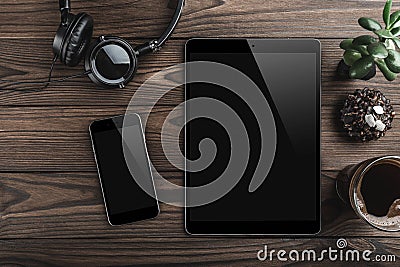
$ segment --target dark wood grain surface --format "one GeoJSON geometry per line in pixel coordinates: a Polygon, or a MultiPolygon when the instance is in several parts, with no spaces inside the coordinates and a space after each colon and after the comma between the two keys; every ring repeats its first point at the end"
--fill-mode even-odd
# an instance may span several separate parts
{"type": "MultiPolygon", "coordinates": [[[[275,249],[314,249],[318,251],[335,246],[338,237],[346,237],[350,248],[363,250],[369,249],[378,254],[394,254],[400,260],[400,233],[389,233],[375,230],[363,222],[347,207],[338,200],[335,190],[335,177],[346,166],[376,156],[392,154],[399,155],[400,121],[396,117],[393,128],[381,141],[363,144],[350,141],[342,131],[337,119],[344,97],[355,89],[367,86],[382,90],[392,101],[396,111],[400,109],[400,90],[398,81],[389,83],[380,74],[371,81],[345,81],[337,78],[335,70],[342,53],[338,46],[342,38],[352,37],[363,33],[357,22],[358,17],[367,15],[379,19],[384,0],[331,1],[305,0],[266,1],[262,0],[187,0],[183,16],[178,28],[166,47],[157,54],[144,57],[133,82],[127,88],[120,90],[108,90],[97,88],[86,77],[51,86],[44,90],[8,86],[0,90],[0,265],[76,265],[93,266],[104,265],[185,264],[225,266],[285,265],[278,261],[261,263],[257,260],[256,253],[266,245],[275,249]],[[147,79],[164,68],[183,61],[183,51],[186,40],[193,37],[255,37],[272,38],[303,37],[320,38],[322,45],[322,161],[323,174],[321,178],[322,200],[322,230],[319,236],[311,238],[264,238],[259,237],[225,238],[192,237],[185,234],[183,226],[183,209],[161,204],[161,214],[157,219],[122,227],[110,227],[107,223],[88,133],[88,126],[91,121],[123,113],[136,89],[147,79]]],[[[52,55],[51,44],[59,20],[57,0],[2,0],[0,4],[0,79],[32,79],[46,76],[52,55]]],[[[174,10],[166,8],[167,0],[96,0],[88,1],[76,0],[72,2],[75,12],[86,11],[95,18],[95,35],[112,34],[127,38],[135,45],[161,33],[174,10]]],[[[163,124],[177,128],[176,119],[165,121],[166,115],[183,100],[183,90],[176,89],[164,96],[152,110],[146,134],[151,159],[158,170],[173,183],[182,184],[183,174],[170,165],[161,151],[160,131],[163,124]]],[[[57,64],[55,76],[69,75],[82,72],[82,66],[70,69],[57,64]]],[[[141,100],[141,106],[136,107],[140,114],[145,112],[155,91],[150,91],[141,100]]],[[[400,7],[400,3],[395,2],[395,7],[400,7]]]]}

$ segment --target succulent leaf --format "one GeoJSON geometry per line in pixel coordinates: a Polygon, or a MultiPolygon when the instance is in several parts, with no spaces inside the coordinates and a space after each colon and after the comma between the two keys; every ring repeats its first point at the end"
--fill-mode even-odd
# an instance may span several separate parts
{"type": "Polygon", "coordinates": [[[390,25],[390,13],[392,6],[392,0],[387,0],[383,10],[383,21],[384,21],[386,25],[386,29],[388,29],[390,25]]]}
{"type": "Polygon", "coordinates": [[[368,45],[377,41],[377,39],[372,36],[368,35],[363,35],[354,39],[352,43],[355,45],[368,45]]]}
{"type": "Polygon", "coordinates": [[[383,74],[388,81],[392,81],[396,79],[397,75],[390,70],[383,59],[378,59],[377,58],[376,63],[383,74]]]}
{"type": "Polygon", "coordinates": [[[358,51],[364,56],[370,55],[369,54],[369,53],[367,49],[367,46],[365,45],[353,45],[353,48],[351,48],[358,51]]]}
{"type": "Polygon", "coordinates": [[[397,21],[389,27],[391,27],[391,29],[395,28],[400,27],[400,20],[397,21]]]}
{"type": "Polygon", "coordinates": [[[400,27],[396,27],[398,28],[393,28],[391,31],[391,32],[393,36],[397,36],[400,35],[400,27]]]}
{"type": "Polygon", "coordinates": [[[357,79],[361,79],[367,75],[372,69],[375,65],[373,58],[374,57],[368,56],[366,56],[356,61],[351,67],[349,71],[349,74],[350,78],[357,79]]]}
{"type": "Polygon", "coordinates": [[[400,39],[397,37],[395,37],[391,39],[395,42],[395,43],[398,48],[400,48],[400,39]]]}
{"type": "Polygon", "coordinates": [[[392,30],[394,23],[396,23],[400,18],[400,11],[395,11],[397,12],[393,12],[390,16],[390,27],[392,30]]]}
{"type": "Polygon", "coordinates": [[[353,45],[352,43],[354,39],[347,39],[343,40],[340,44],[340,48],[344,50],[351,49],[353,45]]]}
{"type": "Polygon", "coordinates": [[[358,60],[363,57],[362,56],[360,52],[353,50],[346,50],[343,55],[343,58],[346,65],[351,66],[358,60]]]}
{"type": "Polygon", "coordinates": [[[388,50],[392,49],[390,50],[395,50],[396,48],[396,46],[393,40],[391,39],[386,39],[384,45],[385,43],[385,45],[388,50]]]}
{"type": "Polygon", "coordinates": [[[383,29],[379,30],[373,32],[379,36],[379,37],[384,38],[389,38],[387,39],[393,38],[393,37],[392,33],[389,30],[383,29]]]}
{"type": "Polygon", "coordinates": [[[372,31],[374,31],[382,29],[382,26],[375,20],[370,18],[362,17],[358,20],[359,25],[365,29],[372,31]]]}
{"type": "Polygon", "coordinates": [[[395,73],[400,73],[400,53],[394,50],[389,50],[388,52],[388,56],[385,60],[385,62],[390,71],[394,72],[395,73]]]}
{"type": "Polygon", "coordinates": [[[376,58],[384,59],[385,58],[388,56],[388,52],[384,44],[379,42],[375,43],[369,44],[367,49],[368,49],[369,54],[376,58]]]}

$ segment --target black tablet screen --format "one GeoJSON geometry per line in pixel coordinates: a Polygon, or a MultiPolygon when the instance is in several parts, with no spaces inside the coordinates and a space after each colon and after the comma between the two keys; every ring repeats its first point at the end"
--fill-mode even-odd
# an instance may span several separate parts
{"type": "MultiPolygon", "coordinates": [[[[218,99],[231,107],[239,116],[246,128],[250,143],[250,157],[245,171],[238,184],[227,194],[218,200],[206,205],[189,209],[189,221],[236,221],[270,221],[274,222],[285,221],[319,221],[319,178],[320,152],[319,77],[319,59],[317,53],[309,52],[271,51],[260,49],[252,51],[249,44],[248,51],[209,52],[205,51],[187,51],[187,61],[210,61],[225,64],[235,68],[249,77],[257,86],[267,101],[274,118],[276,129],[276,151],[272,166],[266,178],[256,191],[249,193],[249,185],[253,177],[260,155],[261,135],[257,120],[247,103],[236,94],[232,88],[228,89],[220,86],[206,83],[194,83],[186,86],[186,100],[201,97],[218,99]]],[[[198,147],[201,140],[211,138],[217,146],[217,153],[212,165],[201,171],[187,173],[186,180],[187,186],[199,186],[207,184],[218,178],[230,161],[231,146],[228,132],[218,122],[208,119],[196,119],[186,125],[186,155],[188,159],[194,160],[200,156],[198,147]]],[[[189,103],[186,110],[190,110],[189,103]]],[[[269,142],[274,140],[263,140],[269,142]]]]}

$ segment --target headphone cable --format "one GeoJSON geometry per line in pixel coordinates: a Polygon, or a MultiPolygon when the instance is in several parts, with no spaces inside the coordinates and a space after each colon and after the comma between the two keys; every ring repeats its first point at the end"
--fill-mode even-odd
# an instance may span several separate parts
{"type": "Polygon", "coordinates": [[[45,81],[39,81],[43,79],[38,79],[38,81],[34,81],[35,80],[29,81],[30,80],[23,81],[25,80],[16,81],[4,79],[0,79],[0,89],[4,89],[10,86],[27,84],[28,85],[43,85],[43,89],[47,88],[50,84],[55,83],[60,83],[65,81],[68,80],[85,76],[93,72],[91,71],[86,71],[82,73],[71,75],[69,76],[52,79],[52,76],[55,64],[59,56],[55,56],[52,61],[50,68],[49,74],[45,81]],[[1,83],[8,83],[7,85],[1,86],[1,83]]]}
{"type": "Polygon", "coordinates": [[[48,78],[48,79],[47,83],[43,86],[42,90],[47,88],[49,85],[51,81],[52,75],[54,68],[56,62],[58,58],[58,55],[56,54],[53,59],[52,62],[49,73],[48,78]]]}

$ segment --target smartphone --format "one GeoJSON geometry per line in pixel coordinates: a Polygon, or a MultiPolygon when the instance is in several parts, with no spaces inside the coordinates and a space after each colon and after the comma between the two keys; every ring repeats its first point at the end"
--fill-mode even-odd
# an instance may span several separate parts
{"type": "Polygon", "coordinates": [[[152,175],[150,168],[148,155],[146,147],[144,134],[140,118],[136,113],[123,116],[119,116],[107,119],[95,121],[90,125],[89,129],[96,163],[108,220],[111,225],[120,225],[156,217],[159,213],[159,208],[152,175]],[[124,129],[125,133],[129,131],[129,135],[124,133],[124,140],[122,140],[122,133],[123,127],[129,127],[124,129]],[[147,193],[141,188],[145,186],[147,193]],[[135,181],[140,181],[141,186],[135,181]]]}

